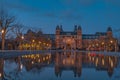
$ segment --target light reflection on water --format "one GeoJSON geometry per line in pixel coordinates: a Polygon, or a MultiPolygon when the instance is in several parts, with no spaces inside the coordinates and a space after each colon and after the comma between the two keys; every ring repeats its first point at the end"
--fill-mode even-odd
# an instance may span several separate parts
{"type": "Polygon", "coordinates": [[[100,54],[91,53],[75,52],[56,52],[54,53],[35,54],[29,55],[25,55],[12,58],[0,58],[0,77],[1,79],[12,80],[50,80],[102,80],[120,80],[120,66],[119,61],[120,63],[120,57],[115,56],[111,56],[100,54]]]}

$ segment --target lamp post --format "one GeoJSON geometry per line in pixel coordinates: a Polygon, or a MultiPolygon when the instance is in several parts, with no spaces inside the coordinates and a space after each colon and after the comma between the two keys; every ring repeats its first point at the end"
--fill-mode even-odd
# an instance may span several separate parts
{"type": "Polygon", "coordinates": [[[23,34],[20,38],[20,44],[19,45],[21,51],[22,49],[22,45],[24,38],[23,34]]]}
{"type": "Polygon", "coordinates": [[[118,49],[117,48],[117,39],[115,42],[115,51],[116,53],[118,49]]]}

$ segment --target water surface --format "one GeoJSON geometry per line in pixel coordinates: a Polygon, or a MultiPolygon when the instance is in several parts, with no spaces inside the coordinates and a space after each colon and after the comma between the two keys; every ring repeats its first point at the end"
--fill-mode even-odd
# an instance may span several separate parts
{"type": "Polygon", "coordinates": [[[76,52],[75,51],[71,52],[56,52],[58,51],[51,53],[49,52],[41,54],[22,55],[21,56],[13,57],[12,56],[10,57],[0,58],[0,80],[38,80],[120,80],[120,58],[119,56],[111,55],[98,54],[94,53],[76,52]]]}

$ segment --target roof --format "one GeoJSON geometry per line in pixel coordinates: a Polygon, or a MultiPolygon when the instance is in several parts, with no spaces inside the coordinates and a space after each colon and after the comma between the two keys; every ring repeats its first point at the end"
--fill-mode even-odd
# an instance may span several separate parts
{"type": "Polygon", "coordinates": [[[43,34],[43,36],[44,36],[51,39],[55,39],[55,34],[43,34]]]}
{"type": "Polygon", "coordinates": [[[105,32],[97,32],[94,34],[102,36],[106,36],[108,34],[105,32]]]}
{"type": "Polygon", "coordinates": [[[68,31],[66,32],[62,32],[59,34],[64,35],[76,35],[78,33],[74,32],[68,31]]]}
{"type": "Polygon", "coordinates": [[[99,36],[100,35],[90,34],[83,34],[82,37],[82,39],[97,39],[99,36]]]}

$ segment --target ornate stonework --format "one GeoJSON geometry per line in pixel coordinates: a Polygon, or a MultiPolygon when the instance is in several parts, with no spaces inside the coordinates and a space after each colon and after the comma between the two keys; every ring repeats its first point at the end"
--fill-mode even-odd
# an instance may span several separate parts
{"type": "Polygon", "coordinates": [[[79,26],[75,25],[74,27],[74,31],[64,31],[62,27],[63,26],[57,26],[56,29],[55,40],[56,48],[59,49],[66,49],[64,50],[68,49],[67,50],[71,49],[75,49],[90,50],[100,50],[104,51],[103,50],[111,51],[115,50],[113,51],[117,50],[118,45],[116,44],[118,44],[117,39],[114,38],[112,34],[112,30],[111,27],[108,27],[107,31],[105,32],[97,32],[94,34],[82,34],[82,30],[81,26],[79,26]]]}

